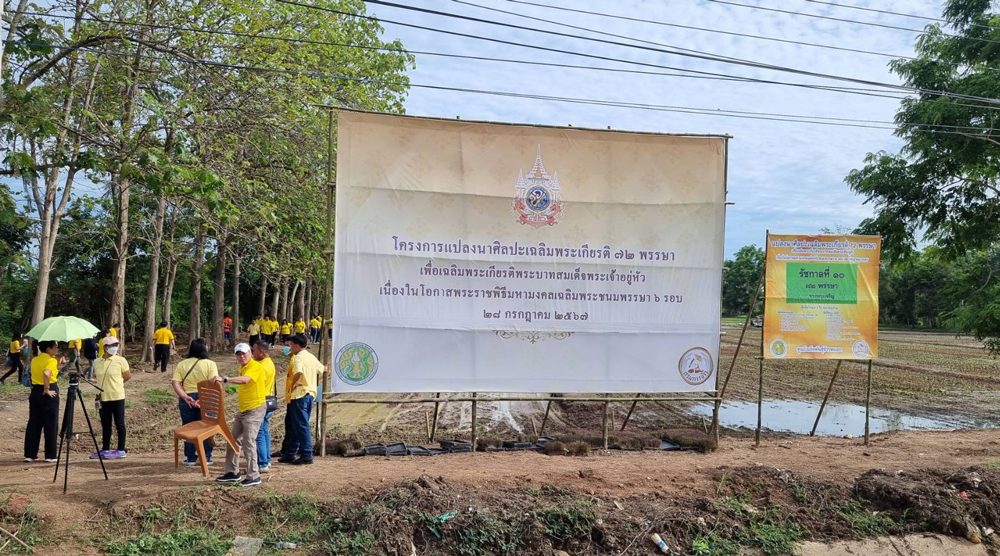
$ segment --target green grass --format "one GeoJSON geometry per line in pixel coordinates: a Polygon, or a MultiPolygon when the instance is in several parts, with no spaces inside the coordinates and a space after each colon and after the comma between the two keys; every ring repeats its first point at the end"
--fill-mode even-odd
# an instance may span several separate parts
{"type": "Polygon", "coordinates": [[[692,542],[691,553],[695,556],[732,556],[738,554],[741,548],[738,543],[730,539],[724,538],[713,532],[706,535],[699,536],[692,542]]]}
{"type": "Polygon", "coordinates": [[[106,551],[113,556],[225,556],[232,545],[231,541],[225,539],[216,531],[202,527],[179,529],[160,534],[143,533],[122,541],[113,541],[106,545],[106,551]]]}
{"type": "Polygon", "coordinates": [[[986,463],[986,467],[993,469],[997,469],[1000,470],[1000,460],[991,460],[986,463]]]}
{"type": "Polygon", "coordinates": [[[836,506],[836,511],[849,521],[853,532],[861,537],[871,537],[884,536],[893,532],[898,528],[896,522],[886,514],[872,511],[859,502],[853,500],[836,506]]]}
{"type": "MultiPolygon", "coordinates": [[[[16,376],[12,375],[6,382],[0,385],[0,395],[6,395],[29,394],[30,389],[21,385],[16,379],[16,376]]],[[[5,367],[2,372],[6,372],[5,367]]]]}
{"type": "MultiPolygon", "coordinates": [[[[31,505],[21,509],[9,508],[11,497],[8,493],[0,503],[0,522],[5,529],[17,535],[19,539],[30,547],[49,540],[42,530],[42,521],[31,505]]],[[[31,553],[17,543],[9,543],[3,553],[31,553]]]]}
{"type": "Polygon", "coordinates": [[[323,543],[324,550],[323,554],[332,554],[342,556],[367,556],[371,553],[376,541],[375,535],[369,531],[359,531],[361,532],[347,533],[337,532],[330,536],[328,540],[323,543]]]}
{"type": "Polygon", "coordinates": [[[797,524],[791,523],[783,519],[765,514],[763,518],[751,518],[749,526],[737,532],[736,539],[741,545],[760,549],[763,554],[770,556],[793,554],[795,545],[802,537],[804,532],[797,524]]]}
{"type": "Polygon", "coordinates": [[[465,524],[457,533],[458,541],[456,548],[457,552],[465,556],[480,556],[509,554],[516,551],[521,545],[521,536],[515,520],[508,516],[497,516],[489,513],[481,512],[473,515],[470,523],[465,524]]]}
{"type": "Polygon", "coordinates": [[[177,398],[175,394],[162,387],[154,387],[144,391],[142,395],[144,400],[151,405],[161,405],[175,402],[177,398]]]}

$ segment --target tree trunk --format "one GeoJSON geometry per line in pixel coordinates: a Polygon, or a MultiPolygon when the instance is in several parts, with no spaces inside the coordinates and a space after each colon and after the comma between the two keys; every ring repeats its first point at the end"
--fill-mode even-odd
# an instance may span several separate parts
{"type": "Polygon", "coordinates": [[[157,198],[157,209],[154,221],[154,232],[150,255],[149,276],[147,286],[144,320],[143,347],[142,361],[147,362],[151,360],[151,353],[154,340],[153,336],[155,331],[160,259],[162,242],[163,229],[166,207],[166,199],[162,195],[157,198]]]}
{"type": "Polygon", "coordinates": [[[295,280],[290,296],[288,298],[287,310],[284,318],[294,323],[296,307],[298,298],[297,297],[300,287],[301,281],[295,280]]]}
{"type": "Polygon", "coordinates": [[[163,298],[162,319],[168,323],[168,327],[172,327],[171,311],[172,295],[178,265],[176,259],[169,257],[167,263],[167,267],[165,273],[163,298]]]}
{"type": "Polygon", "coordinates": [[[268,286],[268,282],[267,278],[262,275],[261,280],[261,284],[259,304],[258,310],[257,314],[261,315],[265,314],[266,298],[268,286]]]}
{"type": "Polygon", "coordinates": [[[303,320],[308,321],[307,315],[305,314],[306,290],[308,286],[308,282],[301,282],[300,280],[299,285],[298,295],[296,307],[296,312],[295,319],[303,318],[303,320]]]}
{"type": "Polygon", "coordinates": [[[204,223],[200,221],[195,243],[195,257],[192,269],[190,310],[189,321],[189,332],[191,340],[201,337],[201,325],[200,327],[201,308],[202,271],[203,271],[206,228],[204,223]]]}
{"type": "Polygon", "coordinates": [[[274,319],[279,318],[278,309],[281,295],[280,291],[279,284],[274,284],[274,293],[271,306],[270,313],[274,319]]]}
{"type": "Polygon", "coordinates": [[[220,350],[224,344],[223,327],[223,321],[225,309],[226,258],[227,254],[225,243],[226,239],[224,233],[219,233],[217,239],[217,253],[214,284],[212,320],[210,333],[212,349],[216,351],[220,350]]]}
{"type": "Polygon", "coordinates": [[[278,318],[281,320],[287,319],[288,297],[288,278],[282,280],[282,286],[281,313],[278,318]]]}
{"type": "Polygon", "coordinates": [[[302,314],[307,322],[311,320],[312,316],[315,314],[312,309],[313,295],[312,279],[310,277],[306,282],[306,294],[307,296],[305,302],[304,309],[302,314]]]}
{"type": "Polygon", "coordinates": [[[240,285],[241,263],[241,257],[233,255],[233,275],[232,298],[232,306],[233,304],[232,317],[233,322],[232,329],[232,333],[234,340],[238,337],[238,333],[240,329],[240,285]]]}

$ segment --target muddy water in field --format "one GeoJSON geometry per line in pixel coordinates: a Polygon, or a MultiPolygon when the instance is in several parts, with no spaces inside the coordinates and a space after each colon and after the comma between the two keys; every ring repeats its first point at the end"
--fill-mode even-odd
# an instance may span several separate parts
{"type": "MultiPolygon", "coordinates": [[[[871,433],[901,430],[937,430],[997,428],[1000,424],[997,420],[979,420],[961,416],[918,415],[882,408],[871,408],[871,433]]],[[[763,401],[762,422],[764,428],[774,431],[809,434],[819,408],[819,402],[771,399],[763,401]]],[[[860,435],[864,433],[865,406],[852,404],[827,404],[816,431],[816,435],[841,436],[847,434],[860,435]]],[[[723,403],[720,418],[721,424],[726,427],[735,428],[741,427],[755,428],[757,421],[757,403],[735,401],[723,403]]],[[[696,415],[712,417],[712,404],[700,403],[691,406],[690,411],[696,415]]]]}

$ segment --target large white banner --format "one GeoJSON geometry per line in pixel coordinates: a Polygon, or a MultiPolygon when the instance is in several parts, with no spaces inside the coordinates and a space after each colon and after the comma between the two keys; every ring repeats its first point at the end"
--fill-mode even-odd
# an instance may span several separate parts
{"type": "Polygon", "coordinates": [[[725,209],[725,137],[675,136],[480,123],[346,112],[340,112],[337,169],[333,374],[334,392],[686,392],[715,390],[720,328],[720,297],[725,209]]]}

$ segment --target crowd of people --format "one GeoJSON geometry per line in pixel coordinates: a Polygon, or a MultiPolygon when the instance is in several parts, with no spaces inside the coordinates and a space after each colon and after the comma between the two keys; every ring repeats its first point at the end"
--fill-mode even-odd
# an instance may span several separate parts
{"type": "MultiPolygon", "coordinates": [[[[230,428],[237,445],[227,447],[224,472],[216,481],[244,486],[260,485],[260,474],[268,472],[273,461],[283,464],[308,465],[314,463],[310,419],[315,401],[320,394],[324,366],[309,349],[310,342],[318,342],[324,326],[332,337],[332,324],[317,315],[308,321],[300,316],[295,322],[277,320],[268,315],[256,315],[247,328],[248,342],[238,342],[232,348],[239,371],[229,376],[221,374],[204,338],[191,339],[185,358],[173,367],[171,385],[177,397],[181,425],[202,419],[197,383],[207,381],[236,385],[237,409],[230,428]],[[280,449],[271,453],[270,418],[280,405],[276,382],[276,366],[269,353],[278,342],[283,345],[282,353],[289,358],[284,396],[285,414],[285,435],[280,449]],[[240,455],[244,461],[241,474],[240,455]]],[[[7,356],[10,370],[0,378],[0,383],[16,372],[21,384],[30,383],[29,414],[24,441],[24,462],[57,462],[59,407],[59,375],[70,366],[101,389],[96,402],[102,429],[102,447],[91,458],[118,459],[127,457],[126,430],[126,384],[132,377],[131,365],[121,352],[120,328],[118,324],[92,337],[68,342],[65,355],[61,355],[59,343],[54,341],[34,341],[35,355],[25,368],[32,346],[24,337],[16,333],[11,340],[7,356]],[[44,437],[44,458],[37,457],[44,437]],[[112,435],[118,437],[113,450],[111,443],[112,435]]],[[[166,372],[172,352],[177,352],[175,337],[167,322],[161,322],[154,335],[153,371],[166,372]]],[[[183,465],[201,466],[199,452],[193,443],[185,442],[183,465]]],[[[224,330],[227,348],[235,340],[232,320],[226,315],[224,330]]],[[[203,446],[205,464],[212,465],[214,440],[208,439],[203,446]]]]}

